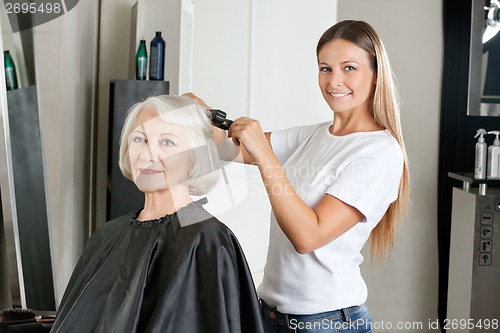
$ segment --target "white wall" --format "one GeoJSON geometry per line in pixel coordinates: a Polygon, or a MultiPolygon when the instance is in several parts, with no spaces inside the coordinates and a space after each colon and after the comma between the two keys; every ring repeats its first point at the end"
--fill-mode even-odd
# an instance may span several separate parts
{"type": "Polygon", "coordinates": [[[193,47],[193,63],[192,86],[194,92],[206,100],[209,105],[219,108],[225,111],[231,119],[241,115],[247,115],[249,106],[250,66],[251,8],[251,0],[241,0],[237,6],[230,0],[212,0],[210,1],[197,1],[195,5],[193,47]]]}
{"type": "Polygon", "coordinates": [[[290,1],[284,0],[274,1],[254,0],[253,5],[252,30],[251,89],[250,116],[260,120],[264,130],[277,130],[294,126],[315,123],[333,119],[333,114],[322,98],[317,82],[316,43],[324,31],[336,22],[337,14],[337,1],[322,0],[318,1],[290,1]]]}
{"type": "Polygon", "coordinates": [[[391,260],[376,270],[371,270],[367,263],[362,269],[368,285],[369,294],[367,303],[374,320],[390,322],[421,322],[426,325],[429,319],[435,320],[437,316],[438,282],[437,239],[437,187],[440,99],[443,45],[442,34],[442,6],[440,1],[430,0],[414,1],[382,0],[375,1],[361,0],[355,2],[348,0],[339,0],[338,19],[362,19],[372,24],[382,37],[390,58],[399,86],[402,103],[402,116],[403,130],[410,162],[412,182],[412,205],[409,217],[405,222],[404,233],[397,242],[391,260]]]}
{"type": "Polygon", "coordinates": [[[336,22],[337,1],[322,0],[313,2],[280,0],[276,1],[252,0],[241,1],[237,9],[231,0],[196,1],[195,16],[193,71],[193,91],[206,100],[209,105],[220,108],[228,113],[228,117],[235,118],[244,115],[253,117],[260,120],[265,130],[274,130],[307,123],[314,123],[332,118],[332,113],[323,101],[317,83],[317,67],[315,51],[317,41],[324,30],[336,22]]]}
{"type": "Polygon", "coordinates": [[[98,7],[97,2],[81,1],[74,9],[54,20],[34,28],[36,72],[46,186],[49,222],[52,245],[56,297],[60,299],[88,236],[89,207],[90,197],[91,151],[93,127],[97,57],[98,7]]]}

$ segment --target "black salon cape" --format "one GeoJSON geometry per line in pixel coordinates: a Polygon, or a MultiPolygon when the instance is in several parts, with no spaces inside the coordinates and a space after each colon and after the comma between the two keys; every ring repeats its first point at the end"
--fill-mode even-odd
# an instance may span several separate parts
{"type": "Polygon", "coordinates": [[[173,214],[158,220],[139,222],[129,215],[112,220],[101,227],[90,239],[72,275],[62,300],[52,332],[88,333],[92,332],[121,333],[146,332],[169,333],[184,333],[263,332],[258,302],[252,278],[242,250],[234,234],[223,224],[204,210],[201,204],[207,201],[197,201],[173,214]]]}

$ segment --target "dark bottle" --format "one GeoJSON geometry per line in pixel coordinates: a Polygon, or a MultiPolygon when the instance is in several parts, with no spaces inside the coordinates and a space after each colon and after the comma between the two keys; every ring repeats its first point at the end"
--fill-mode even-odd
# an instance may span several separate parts
{"type": "Polygon", "coordinates": [[[147,55],[146,42],[145,40],[141,40],[137,51],[136,58],[136,80],[146,80],[147,74],[147,55]]]}
{"type": "Polygon", "coordinates": [[[164,80],[165,53],[165,42],[161,36],[161,32],[156,32],[155,38],[151,41],[150,46],[150,51],[149,74],[149,80],[164,80]]]}
{"type": "Polygon", "coordinates": [[[16,70],[14,62],[10,54],[9,50],[5,51],[4,52],[4,67],[5,73],[6,89],[9,90],[18,89],[18,86],[16,70]]]}

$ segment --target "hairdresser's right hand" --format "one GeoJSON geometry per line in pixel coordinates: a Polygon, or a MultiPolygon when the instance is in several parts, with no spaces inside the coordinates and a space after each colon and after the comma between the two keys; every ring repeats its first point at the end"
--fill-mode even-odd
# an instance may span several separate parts
{"type": "Polygon", "coordinates": [[[228,137],[230,137],[237,146],[242,145],[246,152],[249,158],[244,157],[246,163],[249,161],[259,163],[267,160],[274,155],[268,140],[267,140],[266,135],[262,129],[259,121],[246,117],[241,117],[233,121],[233,122],[228,131],[228,137]]]}
{"type": "Polygon", "coordinates": [[[191,92],[189,92],[181,95],[192,99],[202,106],[208,109],[212,108],[211,107],[207,105],[205,101],[193,93],[191,92]]]}

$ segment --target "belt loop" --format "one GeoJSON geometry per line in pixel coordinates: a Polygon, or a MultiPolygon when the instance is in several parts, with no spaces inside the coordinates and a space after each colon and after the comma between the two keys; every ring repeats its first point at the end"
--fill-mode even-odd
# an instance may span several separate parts
{"type": "Polygon", "coordinates": [[[350,322],[351,318],[350,320],[350,316],[349,309],[347,308],[342,308],[341,310],[343,317],[344,321],[346,322],[350,322]]]}

